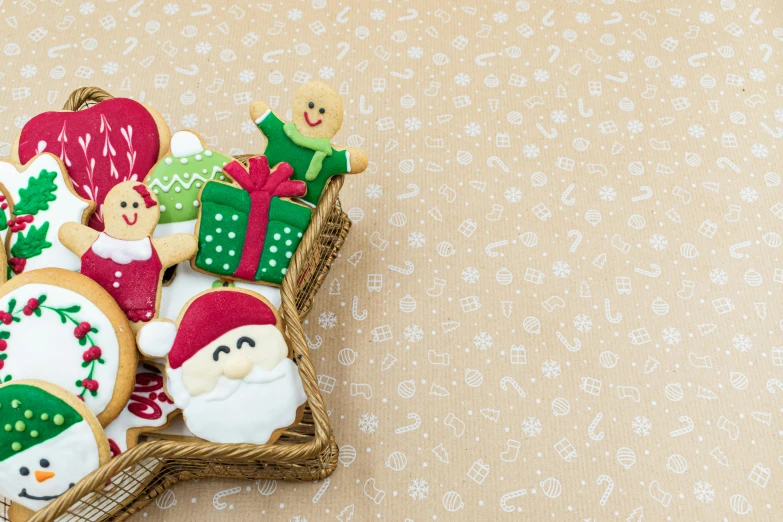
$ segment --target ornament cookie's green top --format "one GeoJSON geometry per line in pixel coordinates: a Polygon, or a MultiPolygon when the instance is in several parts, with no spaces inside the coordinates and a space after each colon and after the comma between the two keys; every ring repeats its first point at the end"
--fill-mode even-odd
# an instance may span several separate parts
{"type": "Polygon", "coordinates": [[[155,193],[160,204],[160,224],[177,223],[196,219],[198,215],[199,191],[208,180],[227,180],[222,172],[223,166],[233,160],[229,156],[204,148],[201,140],[197,134],[189,131],[180,131],[172,135],[170,146],[172,154],[162,158],[144,180],[144,183],[155,193]]]}
{"type": "Polygon", "coordinates": [[[11,384],[0,388],[0,463],[12,456],[56,437],[72,426],[83,421],[83,417],[73,408],[61,399],[40,388],[24,384],[11,384]]]}

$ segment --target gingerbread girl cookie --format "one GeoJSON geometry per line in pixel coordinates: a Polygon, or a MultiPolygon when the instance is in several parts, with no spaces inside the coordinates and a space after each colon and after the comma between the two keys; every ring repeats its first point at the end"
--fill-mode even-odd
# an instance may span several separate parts
{"type": "Polygon", "coordinates": [[[58,230],[61,243],[81,258],[81,273],[96,281],[116,300],[132,323],[147,322],[156,316],[160,299],[162,277],[165,269],[193,256],[197,248],[196,238],[189,234],[176,234],[153,239],[152,235],[159,219],[160,213],[157,200],[142,183],[131,181],[119,184],[110,191],[104,203],[104,231],[100,232],[76,223],[66,223],[58,230]]]}
{"type": "Polygon", "coordinates": [[[329,178],[335,175],[361,173],[367,168],[367,156],[363,150],[356,148],[335,149],[330,142],[343,124],[343,104],[337,92],[322,82],[313,81],[302,85],[295,94],[292,109],[292,122],[286,122],[277,116],[266,103],[258,101],[251,103],[250,116],[268,140],[264,153],[271,166],[284,162],[290,164],[294,172],[291,179],[303,181],[307,184],[307,192],[302,199],[311,204],[317,204],[329,178]]]}

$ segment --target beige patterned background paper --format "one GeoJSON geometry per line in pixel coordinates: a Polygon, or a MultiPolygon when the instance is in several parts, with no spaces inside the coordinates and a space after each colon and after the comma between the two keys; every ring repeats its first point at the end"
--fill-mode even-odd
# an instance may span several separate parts
{"type": "Polygon", "coordinates": [[[783,134],[783,81],[780,76],[783,14],[775,1],[564,0],[472,3],[313,0],[267,3],[6,0],[2,5],[3,57],[0,99],[4,124],[0,152],[7,154],[18,127],[37,112],[59,109],[74,87],[92,85],[149,103],[165,115],[172,129],[194,128],[216,149],[235,154],[262,150],[262,136],[248,117],[249,102],[260,98],[284,115],[299,84],[315,78],[332,84],[345,98],[346,122],[334,143],[364,147],[371,160],[369,172],[348,178],[341,200],[355,224],[305,325],[341,455],[338,471],[321,483],[205,481],[179,483],[133,520],[281,520],[286,521],[563,520],[567,521],[774,520],[782,518],[783,285],[783,195],[779,144],[783,134]]]}

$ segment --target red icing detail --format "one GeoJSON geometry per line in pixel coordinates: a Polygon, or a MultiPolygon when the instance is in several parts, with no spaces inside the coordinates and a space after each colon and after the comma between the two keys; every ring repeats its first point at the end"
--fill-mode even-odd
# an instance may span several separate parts
{"type": "Polygon", "coordinates": [[[0,352],[1,352],[6,350],[8,345],[7,341],[3,340],[0,340],[0,352]]]}
{"type": "Polygon", "coordinates": [[[163,379],[162,375],[154,373],[140,373],[136,375],[136,384],[133,392],[139,393],[154,392],[152,391],[162,390],[163,386],[163,379]]]}
{"type": "Polygon", "coordinates": [[[119,446],[114,440],[110,439],[108,439],[109,444],[110,448],[111,456],[113,458],[121,454],[121,450],[119,446]]]}
{"type": "Polygon", "coordinates": [[[222,335],[237,328],[250,325],[276,325],[276,316],[267,304],[253,296],[240,292],[221,288],[210,291],[196,298],[186,310],[180,322],[175,340],[168,357],[169,366],[175,370],[204,347],[222,335]]]}
{"type": "Polygon", "coordinates": [[[318,125],[322,123],[322,119],[317,120],[315,123],[312,123],[309,118],[307,111],[304,111],[304,115],[305,119],[309,126],[313,127],[318,125]]]}
{"type": "Polygon", "coordinates": [[[90,362],[96,360],[100,358],[102,354],[102,350],[97,346],[93,346],[87,350],[83,353],[83,360],[86,362],[90,362]]]}
{"type": "Polygon", "coordinates": [[[3,360],[0,360],[0,369],[3,369],[4,368],[4,364],[5,364],[3,360]]]}
{"type": "Polygon", "coordinates": [[[23,309],[23,314],[27,316],[31,316],[39,306],[38,299],[34,298],[30,298],[26,304],[23,309]]]}
{"type": "Polygon", "coordinates": [[[127,224],[130,226],[134,225],[137,221],[138,215],[137,213],[134,213],[132,223],[125,214],[122,214],[122,216],[126,223],[127,224]]]}
{"type": "Polygon", "coordinates": [[[119,183],[130,180],[141,180],[157,161],[160,147],[160,136],[155,120],[142,104],[122,97],[101,102],[88,109],[74,112],[45,112],[30,119],[22,129],[19,140],[18,152],[21,163],[26,163],[40,152],[49,152],[59,157],[65,165],[78,195],[98,203],[98,209],[90,220],[90,227],[103,231],[103,218],[100,209],[108,191],[119,183]]]}
{"type": "Polygon", "coordinates": [[[90,391],[97,391],[99,387],[99,383],[97,381],[90,379],[84,379],[82,382],[82,386],[86,389],[90,391]]]}
{"type": "Polygon", "coordinates": [[[16,274],[22,273],[26,265],[26,258],[18,258],[14,257],[9,259],[8,258],[8,263],[11,267],[12,271],[16,274]]]}
{"type": "Polygon", "coordinates": [[[154,317],[156,310],[157,295],[162,265],[153,245],[151,257],[147,260],[133,261],[128,264],[119,264],[110,259],[105,259],[99,256],[91,248],[81,257],[81,273],[99,283],[115,300],[131,322],[145,322],[150,320],[154,317]],[[121,277],[116,276],[117,271],[121,273],[121,277]],[[113,283],[119,284],[116,288],[113,283]]]}
{"type": "Polygon", "coordinates": [[[0,311],[0,320],[3,324],[7,325],[11,324],[13,320],[13,316],[11,314],[4,311],[0,311]]]}
{"type": "Polygon", "coordinates": [[[224,167],[224,171],[230,175],[242,188],[248,191],[251,201],[247,227],[248,232],[239,264],[233,275],[243,279],[253,280],[261,258],[268,223],[269,211],[272,197],[296,197],[303,196],[307,190],[305,182],[289,180],[294,171],[288,163],[279,163],[273,173],[270,170],[266,156],[257,156],[249,159],[249,170],[246,170],[242,164],[235,160],[224,167]]]}
{"type": "Polygon", "coordinates": [[[90,331],[91,327],[90,322],[83,321],[77,325],[74,329],[74,336],[78,339],[83,338],[90,331]]]}
{"type": "Polygon", "coordinates": [[[146,208],[150,208],[158,204],[153,198],[147,189],[145,185],[140,183],[132,187],[134,190],[141,195],[144,201],[146,208]]]}
{"type": "Polygon", "coordinates": [[[154,420],[159,419],[162,415],[162,410],[158,404],[155,401],[143,396],[133,394],[130,398],[130,402],[128,405],[128,410],[138,417],[149,420],[154,420]]]}

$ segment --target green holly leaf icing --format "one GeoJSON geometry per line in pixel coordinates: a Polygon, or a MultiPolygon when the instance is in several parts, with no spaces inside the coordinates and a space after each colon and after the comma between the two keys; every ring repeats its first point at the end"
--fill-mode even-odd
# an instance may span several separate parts
{"type": "Polygon", "coordinates": [[[36,215],[40,210],[49,210],[49,202],[56,200],[54,192],[57,188],[54,181],[58,173],[51,171],[44,170],[40,172],[38,176],[29,178],[27,187],[19,189],[20,201],[15,204],[14,209],[14,214],[19,215],[36,215]]]}
{"type": "Polygon", "coordinates": [[[52,246],[46,239],[50,223],[46,222],[39,227],[31,226],[27,234],[19,233],[16,241],[11,248],[10,252],[12,257],[28,259],[35,256],[40,255],[43,250],[52,246]]]}
{"type": "Polygon", "coordinates": [[[38,387],[25,384],[10,384],[0,388],[0,462],[34,446],[56,437],[77,423],[83,421],[83,417],[72,407],[61,399],[38,387]]]}

